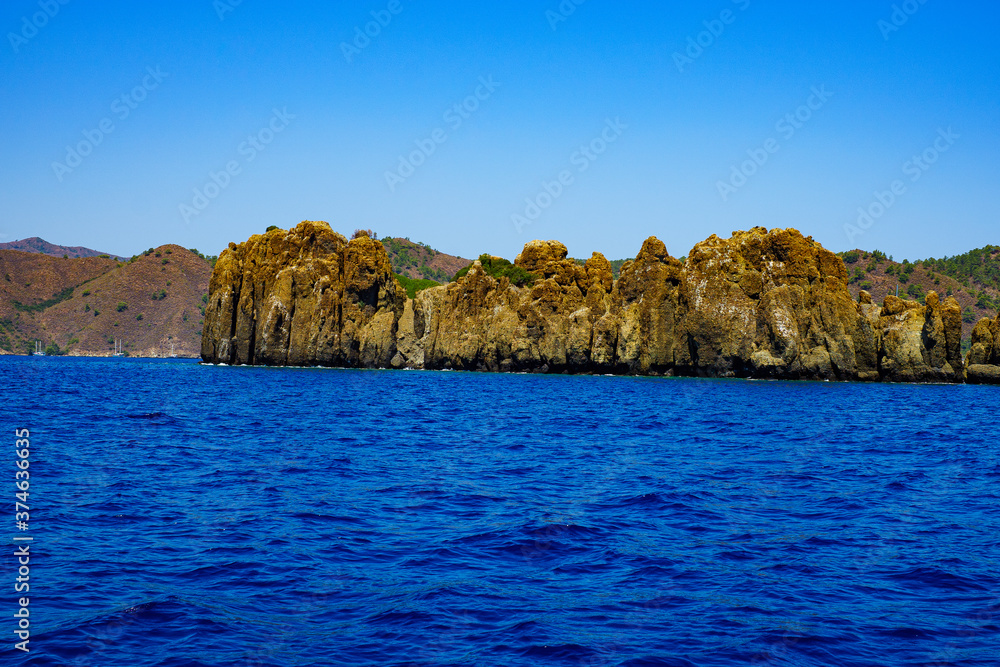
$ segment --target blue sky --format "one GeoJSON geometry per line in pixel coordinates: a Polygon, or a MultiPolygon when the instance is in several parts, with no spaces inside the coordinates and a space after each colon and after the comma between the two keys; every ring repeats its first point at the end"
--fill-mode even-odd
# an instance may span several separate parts
{"type": "Polygon", "coordinates": [[[346,235],[358,227],[425,242],[443,251],[470,257],[486,252],[512,258],[531,238],[560,239],[580,258],[598,249],[610,258],[634,257],[646,236],[657,235],[677,257],[703,238],[757,225],[798,228],[834,251],[858,246],[912,259],[953,254],[1000,241],[997,188],[1000,152],[1000,40],[996,40],[997,5],[965,1],[811,3],[752,0],[674,3],[553,0],[485,4],[397,0],[328,3],[207,0],[151,3],[7,0],[0,8],[0,113],[3,119],[0,202],[0,242],[33,236],[128,255],[169,241],[213,253],[272,224],[288,227],[304,219],[324,219],[346,235]]]}

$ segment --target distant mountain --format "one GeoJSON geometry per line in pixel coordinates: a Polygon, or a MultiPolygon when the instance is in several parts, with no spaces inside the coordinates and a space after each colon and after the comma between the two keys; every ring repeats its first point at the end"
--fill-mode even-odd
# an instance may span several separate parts
{"type": "Polygon", "coordinates": [[[441,283],[451,282],[456,272],[470,264],[470,260],[440,252],[425,244],[413,242],[406,238],[389,238],[380,239],[389,256],[395,274],[417,280],[430,280],[441,283]]]}
{"type": "Polygon", "coordinates": [[[0,353],[24,354],[32,350],[37,339],[45,347],[72,355],[107,356],[113,354],[115,338],[123,342],[125,352],[132,356],[157,357],[170,356],[172,344],[176,355],[186,357],[199,357],[203,314],[212,268],[211,259],[176,245],[166,245],[145,252],[125,262],[101,256],[71,259],[13,250],[0,250],[0,353]]]}
{"type": "Polygon", "coordinates": [[[0,250],[16,250],[25,252],[42,254],[61,258],[65,255],[69,258],[78,258],[97,257],[106,255],[112,259],[121,260],[127,259],[81,246],[65,246],[52,244],[38,237],[32,237],[26,239],[5,243],[0,243],[0,250]]]}
{"type": "Polygon", "coordinates": [[[861,290],[867,290],[878,304],[887,294],[895,294],[898,287],[900,297],[922,301],[928,291],[935,290],[941,297],[954,296],[963,310],[963,338],[967,340],[976,323],[983,317],[996,317],[1000,302],[1000,247],[988,246],[958,256],[941,259],[896,262],[882,252],[857,250],[839,253],[846,265],[850,278],[849,288],[855,298],[861,290]]]}

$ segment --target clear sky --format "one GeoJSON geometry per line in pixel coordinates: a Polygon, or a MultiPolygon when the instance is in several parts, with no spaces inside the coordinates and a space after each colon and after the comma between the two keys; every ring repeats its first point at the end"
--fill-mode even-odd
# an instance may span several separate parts
{"type": "Polygon", "coordinates": [[[356,228],[372,228],[381,236],[404,236],[468,258],[486,252],[512,258],[531,238],[560,239],[580,258],[597,249],[612,259],[634,256],[647,236],[656,234],[676,257],[707,236],[755,226],[796,227],[833,250],[878,248],[901,260],[955,254],[1000,240],[1000,45],[997,4],[964,0],[833,2],[722,0],[699,2],[522,1],[477,3],[418,0],[335,2],[204,0],[164,1],[5,0],[0,6],[0,138],[0,242],[38,235],[57,244],[82,245],[126,256],[169,241],[212,254],[273,224],[286,228],[304,219],[326,220],[348,236],[356,228]]]}

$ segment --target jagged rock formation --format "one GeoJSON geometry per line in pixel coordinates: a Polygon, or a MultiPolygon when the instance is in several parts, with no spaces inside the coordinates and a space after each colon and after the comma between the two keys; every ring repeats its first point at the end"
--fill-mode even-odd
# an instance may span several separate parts
{"type": "Polygon", "coordinates": [[[693,248],[685,264],[670,256],[662,241],[648,238],[636,258],[622,265],[619,281],[613,280],[610,262],[598,252],[582,266],[567,258],[567,247],[556,241],[531,241],[514,262],[537,279],[524,289],[488,274],[478,262],[458,281],[422,291],[410,301],[391,274],[384,247],[364,237],[348,242],[324,223],[305,222],[287,233],[277,230],[225,251],[213,275],[202,348],[204,361],[243,364],[297,365],[772,378],[960,382],[965,376],[960,352],[961,312],[953,298],[943,303],[931,292],[924,305],[891,297],[879,308],[865,292],[855,303],[847,288],[848,276],[842,260],[795,230],[755,228],[723,240],[714,236],[693,248]]]}
{"type": "Polygon", "coordinates": [[[981,319],[976,325],[972,333],[971,348],[967,357],[967,374],[968,382],[976,384],[1000,384],[1000,314],[996,319],[991,320],[987,318],[981,319]]]}
{"type": "Polygon", "coordinates": [[[323,222],[304,222],[288,232],[277,229],[263,235],[255,235],[241,245],[232,244],[220,256],[211,279],[202,340],[202,359],[213,363],[275,365],[315,365],[357,367],[388,366],[395,352],[396,323],[403,312],[405,293],[393,275],[382,244],[364,236],[349,242],[323,222]]]}
{"type": "Polygon", "coordinates": [[[964,363],[961,356],[961,309],[957,301],[950,297],[942,303],[934,291],[927,293],[925,305],[891,296],[887,296],[882,307],[868,310],[867,314],[878,333],[881,380],[904,382],[962,382],[964,378],[964,363]]]}

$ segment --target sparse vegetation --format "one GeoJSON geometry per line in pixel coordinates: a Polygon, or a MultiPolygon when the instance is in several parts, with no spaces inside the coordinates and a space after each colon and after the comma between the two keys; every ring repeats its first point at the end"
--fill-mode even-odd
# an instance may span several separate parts
{"type": "Polygon", "coordinates": [[[167,293],[164,289],[160,289],[151,295],[151,300],[156,301],[162,300],[167,297],[167,293]]]}
{"type": "Polygon", "coordinates": [[[363,237],[367,237],[377,241],[378,237],[376,233],[370,229],[355,229],[353,233],[351,238],[352,240],[363,237]]]}
{"type": "Polygon", "coordinates": [[[121,312],[126,311],[128,307],[126,303],[120,300],[117,304],[116,308],[117,312],[121,312]]]}
{"type": "Polygon", "coordinates": [[[13,301],[14,308],[23,312],[40,312],[72,297],[74,287],[68,287],[63,290],[53,295],[53,297],[44,301],[34,304],[28,305],[22,304],[18,301],[13,301]]]}
{"type": "Polygon", "coordinates": [[[430,265],[440,253],[426,244],[412,242],[407,239],[387,238],[380,239],[390,258],[393,272],[398,275],[404,275],[408,277],[433,281],[440,283],[450,282],[452,278],[452,271],[434,267],[430,265]]]}
{"type": "MultiPolygon", "coordinates": [[[[428,288],[438,286],[442,284],[435,281],[423,279],[412,279],[405,276],[393,273],[394,276],[400,283],[406,291],[409,298],[415,298],[416,294],[421,291],[428,288]]],[[[204,315],[204,309],[201,314],[204,315]]]]}
{"type": "Polygon", "coordinates": [[[136,316],[136,320],[138,321],[142,321],[144,317],[145,316],[141,313],[140,313],[136,316]]]}

